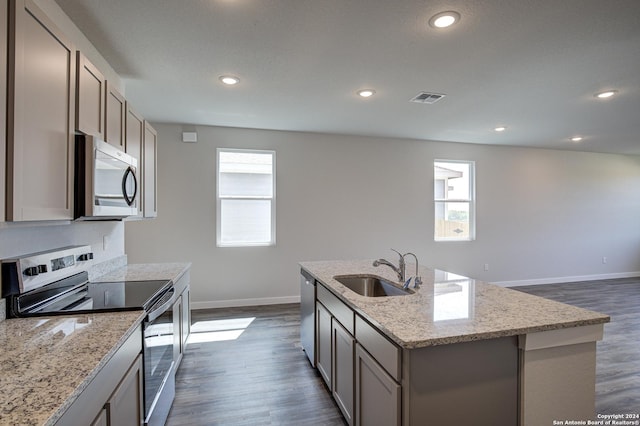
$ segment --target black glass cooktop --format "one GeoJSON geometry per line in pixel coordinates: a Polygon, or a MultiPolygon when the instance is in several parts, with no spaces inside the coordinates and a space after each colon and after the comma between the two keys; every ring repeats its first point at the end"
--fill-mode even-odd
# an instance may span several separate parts
{"type": "Polygon", "coordinates": [[[96,283],[89,283],[87,287],[87,297],[93,301],[93,310],[114,309],[148,309],[153,302],[159,297],[170,284],[170,280],[159,280],[157,281],[128,281],[96,283]]]}
{"type": "Polygon", "coordinates": [[[171,287],[171,280],[105,282],[93,283],[81,280],[84,276],[78,275],[49,285],[21,296],[8,298],[8,317],[52,315],[79,313],[105,312],[142,309],[148,312],[153,306],[171,287]]]}

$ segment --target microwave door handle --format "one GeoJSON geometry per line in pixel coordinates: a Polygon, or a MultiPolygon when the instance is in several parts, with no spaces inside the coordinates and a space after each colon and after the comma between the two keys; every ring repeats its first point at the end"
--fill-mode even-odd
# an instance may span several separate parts
{"type": "Polygon", "coordinates": [[[122,192],[126,203],[130,206],[134,203],[137,193],[138,186],[136,177],[134,171],[132,167],[128,167],[123,176],[122,183],[122,192]],[[129,174],[132,176],[134,185],[134,191],[131,197],[128,196],[126,185],[129,174]]]}

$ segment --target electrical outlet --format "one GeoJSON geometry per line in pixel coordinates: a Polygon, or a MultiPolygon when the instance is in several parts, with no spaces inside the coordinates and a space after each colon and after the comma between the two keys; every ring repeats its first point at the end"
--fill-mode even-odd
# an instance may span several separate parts
{"type": "Polygon", "coordinates": [[[489,265],[490,264],[486,263],[484,265],[484,271],[489,271],[489,265]]]}
{"type": "Polygon", "coordinates": [[[607,257],[602,257],[602,262],[603,264],[607,264],[607,257]]]}

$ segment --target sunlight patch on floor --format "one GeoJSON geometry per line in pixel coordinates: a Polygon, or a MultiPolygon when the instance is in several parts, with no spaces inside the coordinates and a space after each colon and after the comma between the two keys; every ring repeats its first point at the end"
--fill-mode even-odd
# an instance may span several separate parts
{"type": "Polygon", "coordinates": [[[255,319],[255,317],[248,317],[246,318],[240,318],[202,321],[197,321],[191,325],[191,332],[188,339],[188,343],[201,343],[225,341],[235,340],[239,338],[244,331],[255,319]]]}

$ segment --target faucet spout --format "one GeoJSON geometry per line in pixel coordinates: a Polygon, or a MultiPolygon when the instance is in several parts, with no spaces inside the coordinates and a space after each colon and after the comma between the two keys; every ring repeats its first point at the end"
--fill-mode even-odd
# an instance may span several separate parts
{"type": "Polygon", "coordinates": [[[414,288],[418,289],[422,282],[421,276],[418,275],[418,268],[419,270],[418,260],[417,256],[413,253],[409,252],[404,255],[405,256],[412,255],[415,260],[416,267],[415,269],[414,288]]]}
{"type": "Polygon", "coordinates": [[[404,256],[399,252],[393,249],[390,249],[395,252],[399,255],[399,263],[397,267],[389,261],[385,259],[378,259],[373,262],[373,267],[377,267],[381,265],[385,265],[391,268],[397,275],[399,282],[404,283],[405,279],[405,265],[404,256]]]}

